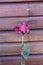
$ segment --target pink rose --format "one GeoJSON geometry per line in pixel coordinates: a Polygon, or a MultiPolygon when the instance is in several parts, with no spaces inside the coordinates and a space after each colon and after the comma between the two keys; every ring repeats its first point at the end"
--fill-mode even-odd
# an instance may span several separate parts
{"type": "Polygon", "coordinates": [[[19,34],[22,33],[26,33],[27,32],[28,34],[29,30],[29,27],[24,21],[20,27],[16,26],[14,27],[14,31],[19,34]]]}
{"type": "Polygon", "coordinates": [[[20,30],[24,33],[28,32],[27,33],[30,31],[29,30],[29,26],[24,22],[23,22],[20,28],[20,30]]]}
{"type": "Polygon", "coordinates": [[[21,33],[20,28],[20,27],[15,26],[14,29],[15,32],[19,34],[21,33]]]}

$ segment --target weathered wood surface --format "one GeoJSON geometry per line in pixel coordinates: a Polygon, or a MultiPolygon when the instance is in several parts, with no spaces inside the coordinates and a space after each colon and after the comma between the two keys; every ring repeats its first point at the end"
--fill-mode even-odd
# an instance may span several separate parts
{"type": "Polygon", "coordinates": [[[43,1],[43,0],[0,0],[0,2],[24,2],[27,1],[25,2],[30,1],[43,1]]]}
{"type": "Polygon", "coordinates": [[[21,26],[21,24],[24,20],[27,24],[29,24],[30,29],[42,29],[43,27],[43,17],[20,17],[22,18],[18,17],[20,18],[0,18],[0,30],[13,30],[14,26],[21,26]]]}
{"type": "Polygon", "coordinates": [[[22,4],[24,3],[18,4],[13,4],[15,3],[11,4],[0,4],[0,17],[6,17],[19,16],[36,16],[43,15],[43,2],[41,3],[33,3],[25,4],[27,3],[22,4]]]}
{"type": "Polygon", "coordinates": [[[36,30],[30,30],[30,33],[25,35],[24,37],[24,41],[28,46],[29,51],[30,49],[30,54],[27,60],[25,60],[26,65],[43,65],[43,54],[42,56],[43,52],[43,30],[38,30],[39,29],[43,29],[43,2],[35,2],[36,1],[41,1],[43,0],[0,0],[0,65],[20,65],[21,63],[21,55],[20,57],[21,53],[21,49],[22,51],[21,45],[21,41],[22,43],[21,38],[21,34],[19,35],[14,32],[15,31],[10,31],[14,29],[12,28],[16,25],[20,26],[23,20],[24,21],[28,24],[29,24],[30,28],[31,29],[36,29],[36,30]],[[33,2],[31,1],[35,1],[33,2]],[[7,31],[4,31],[5,30],[7,31]]]}
{"type": "MultiPolygon", "coordinates": [[[[16,34],[13,32],[0,32],[0,42],[21,42],[21,35],[16,34]]],[[[31,30],[29,34],[25,34],[24,39],[25,42],[30,41],[43,41],[43,30],[32,30],[32,32],[31,30]]]]}
{"type": "MultiPolygon", "coordinates": [[[[22,51],[21,44],[22,43],[4,43],[2,44],[1,42],[0,47],[0,53],[1,57],[3,55],[21,55],[21,49],[22,51]]],[[[29,53],[32,54],[43,54],[43,42],[29,42],[24,44],[28,45],[29,53]]]]}
{"type": "MultiPolygon", "coordinates": [[[[0,57],[0,65],[20,65],[21,63],[21,57],[19,56],[11,56],[9,57],[0,57]]],[[[43,55],[35,55],[37,56],[33,55],[35,56],[29,56],[29,57],[26,61],[25,59],[25,64],[28,65],[43,65],[43,55]]]]}

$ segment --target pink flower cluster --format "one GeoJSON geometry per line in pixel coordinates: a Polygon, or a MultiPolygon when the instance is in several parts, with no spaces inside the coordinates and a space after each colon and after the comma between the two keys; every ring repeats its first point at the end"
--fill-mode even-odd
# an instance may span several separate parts
{"type": "Polygon", "coordinates": [[[22,33],[26,33],[27,32],[28,34],[29,30],[29,27],[24,21],[20,27],[16,26],[14,27],[14,31],[19,34],[22,33]]]}

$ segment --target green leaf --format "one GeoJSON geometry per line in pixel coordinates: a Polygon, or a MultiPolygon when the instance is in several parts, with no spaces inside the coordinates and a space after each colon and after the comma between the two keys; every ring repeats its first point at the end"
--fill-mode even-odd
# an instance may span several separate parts
{"type": "Polygon", "coordinates": [[[21,62],[21,65],[25,65],[25,64],[21,62]]]}
{"type": "Polygon", "coordinates": [[[21,54],[23,58],[27,59],[29,55],[29,50],[27,44],[23,44],[22,49],[22,53],[21,54]]]}

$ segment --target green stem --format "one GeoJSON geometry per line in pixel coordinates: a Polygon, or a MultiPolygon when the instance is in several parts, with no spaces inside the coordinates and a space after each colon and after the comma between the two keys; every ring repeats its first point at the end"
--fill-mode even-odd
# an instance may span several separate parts
{"type": "Polygon", "coordinates": [[[21,65],[25,65],[25,62],[23,56],[22,58],[21,65]]]}
{"type": "Polygon", "coordinates": [[[22,47],[24,43],[24,35],[22,33],[22,47]]]}
{"type": "MultiPolygon", "coordinates": [[[[24,40],[24,35],[22,33],[22,50],[23,52],[24,40]]],[[[22,56],[21,65],[25,65],[25,63],[23,55],[21,53],[22,56]]]]}

